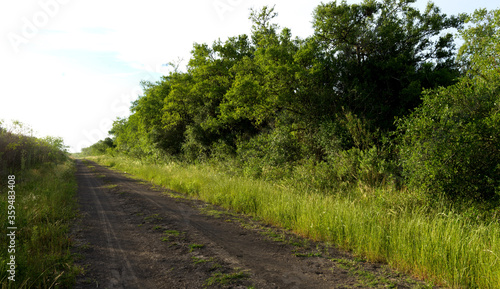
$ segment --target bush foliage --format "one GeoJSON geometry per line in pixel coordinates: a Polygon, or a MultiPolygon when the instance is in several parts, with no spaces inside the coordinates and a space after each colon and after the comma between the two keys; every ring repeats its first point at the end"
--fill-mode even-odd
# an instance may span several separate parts
{"type": "Polygon", "coordinates": [[[458,84],[424,92],[423,103],[411,116],[400,122],[399,128],[402,135],[401,158],[409,186],[435,194],[443,194],[449,197],[480,199],[498,198],[500,193],[500,39],[500,10],[491,11],[479,10],[468,18],[467,22],[475,25],[461,31],[465,42],[460,51],[459,57],[464,63],[467,72],[458,84]]]}
{"type": "Polygon", "coordinates": [[[500,86],[494,88],[476,84],[472,80],[464,79],[459,83],[450,87],[428,92],[424,95],[424,104],[420,107],[399,126],[403,133],[401,148],[401,159],[410,187],[437,194],[444,194],[451,197],[486,198],[492,198],[500,192],[500,106],[500,86]]]}
{"type": "Polygon", "coordinates": [[[293,38],[291,29],[279,27],[274,21],[278,14],[270,7],[252,11],[249,17],[253,24],[250,35],[240,35],[208,44],[194,44],[186,71],[176,69],[156,83],[143,82],[144,94],[133,103],[130,117],[115,120],[110,137],[83,151],[88,154],[118,153],[154,161],[173,158],[190,162],[226,161],[255,177],[285,177],[305,167],[317,166],[316,171],[330,179],[321,183],[333,188],[360,185],[378,186],[389,184],[407,185],[414,189],[434,195],[487,199],[494,197],[498,191],[498,117],[499,11],[479,10],[471,15],[446,16],[431,2],[423,12],[413,7],[415,0],[367,0],[358,5],[334,1],[318,5],[313,14],[314,34],[305,39],[293,38]],[[465,42],[458,52],[455,48],[454,37],[449,29],[457,29],[465,42]]]}

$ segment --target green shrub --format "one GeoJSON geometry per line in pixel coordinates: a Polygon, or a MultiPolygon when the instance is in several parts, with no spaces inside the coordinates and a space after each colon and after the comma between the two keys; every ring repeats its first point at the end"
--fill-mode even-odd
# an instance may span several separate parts
{"type": "Polygon", "coordinates": [[[374,146],[369,149],[363,150],[355,148],[339,152],[333,165],[339,182],[347,184],[355,184],[362,183],[366,185],[374,187],[383,184],[392,179],[393,164],[387,160],[386,153],[375,146],[374,146]]]}
{"type": "Polygon", "coordinates": [[[238,159],[244,166],[244,171],[247,176],[258,177],[263,176],[267,178],[280,178],[287,174],[292,168],[294,164],[302,158],[302,148],[297,136],[291,128],[283,126],[276,128],[269,133],[264,132],[246,141],[239,141],[236,152],[238,159]]]}
{"type": "Polygon", "coordinates": [[[433,194],[444,194],[449,197],[459,197],[489,199],[496,196],[499,191],[500,179],[500,81],[496,86],[486,85],[473,79],[465,79],[453,86],[425,92],[422,105],[412,115],[403,120],[399,121],[398,127],[401,134],[400,154],[405,176],[410,187],[433,194]]]}
{"type": "Polygon", "coordinates": [[[235,156],[235,148],[226,142],[222,140],[218,140],[218,141],[213,143],[210,150],[211,154],[211,159],[215,160],[216,161],[225,161],[233,159],[235,156]]]}
{"type": "Polygon", "coordinates": [[[356,185],[360,183],[374,187],[385,183],[390,179],[392,179],[395,171],[395,162],[391,160],[389,149],[385,147],[382,143],[377,143],[376,139],[380,139],[378,130],[372,131],[368,122],[352,113],[345,110],[341,115],[337,116],[337,121],[326,121],[320,124],[317,135],[317,143],[329,167],[330,175],[335,179],[331,183],[341,187],[356,185]]]}
{"type": "Polygon", "coordinates": [[[85,148],[82,149],[82,153],[85,155],[98,155],[111,154],[116,146],[111,138],[108,137],[103,140],[100,140],[94,144],[89,147],[85,148]]]}
{"type": "Polygon", "coordinates": [[[200,126],[192,125],[194,126],[188,126],[184,134],[186,139],[182,145],[182,151],[185,158],[190,161],[197,161],[204,160],[208,157],[209,153],[209,147],[206,140],[204,138],[204,132],[200,126]]]}

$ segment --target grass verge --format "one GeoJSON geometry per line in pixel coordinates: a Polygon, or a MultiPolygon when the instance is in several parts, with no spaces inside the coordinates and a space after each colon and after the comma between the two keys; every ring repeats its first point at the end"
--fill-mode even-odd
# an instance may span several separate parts
{"type": "Polygon", "coordinates": [[[342,248],[349,250],[372,261],[388,262],[392,267],[443,286],[455,288],[497,288],[500,283],[500,225],[498,220],[484,221],[474,221],[442,205],[437,204],[430,209],[416,194],[388,189],[371,189],[359,187],[348,193],[328,193],[311,190],[306,186],[301,187],[296,180],[291,179],[278,183],[273,183],[231,175],[224,174],[222,170],[208,164],[196,165],[186,165],[177,163],[163,164],[147,164],[135,159],[103,157],[93,158],[99,162],[127,172],[154,183],[238,212],[254,216],[268,223],[290,229],[297,233],[315,240],[332,242],[342,248]]]}
{"type": "Polygon", "coordinates": [[[60,164],[45,164],[15,175],[15,227],[15,251],[8,252],[7,247],[11,242],[4,230],[8,227],[8,187],[5,180],[0,181],[2,185],[0,189],[0,218],[3,222],[3,232],[0,236],[0,243],[4,249],[0,251],[0,280],[1,288],[68,288],[74,284],[75,276],[79,271],[73,264],[70,249],[69,228],[70,222],[75,216],[76,202],[74,197],[76,190],[75,168],[73,161],[69,160],[60,164]],[[9,281],[8,264],[12,255],[14,255],[16,264],[15,281],[9,281]]]}

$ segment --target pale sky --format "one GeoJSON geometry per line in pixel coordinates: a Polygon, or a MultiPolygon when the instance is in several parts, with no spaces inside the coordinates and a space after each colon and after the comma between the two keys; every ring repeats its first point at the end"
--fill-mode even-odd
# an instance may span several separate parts
{"type": "MultiPolygon", "coordinates": [[[[20,1],[1,1],[0,6],[0,121],[18,120],[31,126],[39,137],[48,136],[62,137],[73,153],[106,137],[114,119],[129,115],[130,103],[141,95],[140,80],[156,81],[170,70],[164,64],[182,58],[181,68],[187,64],[193,43],[211,43],[219,38],[224,41],[229,37],[250,33],[249,9],[276,5],[277,24],[291,29],[293,35],[304,38],[312,34],[312,11],[322,0],[301,1],[281,0],[185,0],[181,1],[151,0],[24,0],[20,1]]],[[[462,12],[471,13],[477,8],[497,9],[500,5],[490,0],[435,0],[436,5],[449,15],[462,12]]],[[[416,6],[423,9],[428,1],[418,0],[416,6]]],[[[348,3],[360,3],[353,0],[348,3]]]]}

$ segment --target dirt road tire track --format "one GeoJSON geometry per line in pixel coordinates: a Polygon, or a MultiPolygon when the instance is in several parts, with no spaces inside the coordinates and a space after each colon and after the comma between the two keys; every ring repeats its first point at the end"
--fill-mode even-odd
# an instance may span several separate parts
{"type": "Polygon", "coordinates": [[[119,220],[123,217],[123,212],[114,206],[112,201],[109,195],[103,192],[102,188],[102,184],[79,160],[77,166],[78,170],[77,178],[79,185],[79,191],[78,191],[80,206],[85,218],[88,239],[93,241],[85,244],[92,246],[94,255],[100,256],[99,260],[92,260],[95,265],[93,269],[100,275],[107,277],[100,280],[96,279],[94,280],[96,287],[111,288],[153,288],[148,281],[140,283],[136,275],[136,263],[131,263],[131,255],[128,250],[133,247],[123,235],[134,230],[119,220]]]}
{"type": "MultiPolygon", "coordinates": [[[[281,242],[272,241],[260,234],[258,230],[246,229],[229,218],[218,218],[201,213],[199,209],[209,206],[202,202],[166,196],[164,189],[154,188],[124,174],[108,169],[91,162],[91,170],[82,161],[77,160],[78,195],[82,216],[75,230],[76,250],[82,257],[79,262],[86,270],[84,275],[78,278],[76,288],[203,288],[209,279],[240,272],[245,278],[237,279],[226,285],[217,282],[207,288],[245,288],[251,286],[258,288],[351,288],[374,288],[361,286],[359,280],[345,268],[339,267],[327,258],[314,257],[300,258],[293,255],[294,246],[281,242]],[[163,232],[178,232],[166,237],[163,232]]],[[[328,254],[330,258],[346,258],[346,254],[330,248],[328,254]]],[[[398,288],[410,288],[406,282],[393,279],[398,288]]],[[[375,272],[380,271],[382,266],[368,263],[369,270],[375,272]]]]}

